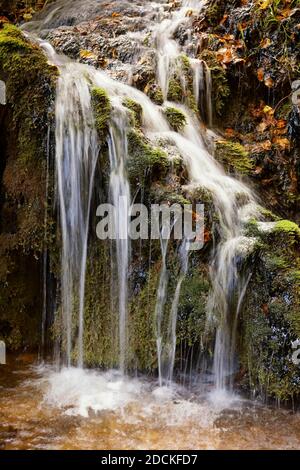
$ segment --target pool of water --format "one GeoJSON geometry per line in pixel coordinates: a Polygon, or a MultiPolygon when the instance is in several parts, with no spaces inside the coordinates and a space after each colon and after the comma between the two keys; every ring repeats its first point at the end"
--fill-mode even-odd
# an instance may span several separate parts
{"type": "Polygon", "coordinates": [[[171,450],[206,449],[300,449],[300,414],[291,411],[269,407],[234,396],[210,396],[199,398],[195,392],[191,393],[179,388],[158,388],[156,383],[146,379],[124,379],[116,372],[79,371],[75,369],[68,369],[57,372],[50,366],[36,366],[34,357],[24,355],[17,358],[9,358],[8,366],[0,366],[0,449],[89,449],[110,450],[167,449],[171,450]]]}

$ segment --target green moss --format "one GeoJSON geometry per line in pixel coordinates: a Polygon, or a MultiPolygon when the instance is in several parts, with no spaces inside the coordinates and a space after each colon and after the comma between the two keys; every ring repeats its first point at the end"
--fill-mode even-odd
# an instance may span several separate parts
{"type": "Polygon", "coordinates": [[[19,29],[9,24],[5,24],[0,31],[0,76],[6,83],[7,102],[11,107],[13,111],[12,124],[18,134],[17,141],[19,148],[19,155],[25,163],[32,159],[36,159],[41,153],[40,137],[51,118],[48,114],[50,109],[51,100],[53,100],[55,83],[58,73],[57,68],[49,65],[46,58],[42,52],[38,47],[27,40],[19,29]]]}
{"type": "Polygon", "coordinates": [[[281,270],[285,270],[289,268],[289,264],[285,258],[276,255],[272,255],[274,256],[271,256],[268,263],[271,270],[277,270],[277,269],[281,270]]]}
{"type": "Polygon", "coordinates": [[[169,101],[178,102],[182,102],[183,98],[183,91],[181,83],[179,79],[175,78],[171,78],[169,82],[169,84],[167,98],[169,101]]]}
{"type": "Polygon", "coordinates": [[[130,350],[130,362],[132,367],[147,372],[156,370],[157,366],[157,351],[155,331],[155,309],[157,298],[157,287],[159,282],[160,270],[161,266],[159,261],[148,270],[146,281],[138,293],[130,299],[129,306],[130,350]]]}
{"type": "Polygon", "coordinates": [[[180,298],[178,308],[178,339],[190,347],[200,342],[204,336],[206,325],[206,307],[210,285],[207,274],[197,268],[192,268],[183,281],[182,285],[180,298]]]}
{"type": "Polygon", "coordinates": [[[162,105],[164,101],[164,99],[161,87],[155,83],[151,82],[152,83],[148,83],[144,90],[144,92],[154,103],[158,105],[162,105]]]}
{"type": "Polygon", "coordinates": [[[299,396],[299,384],[300,377],[299,368],[292,363],[291,358],[293,352],[292,343],[297,337],[297,330],[293,321],[292,306],[285,301],[284,295],[278,293],[271,302],[267,279],[258,276],[250,287],[248,295],[247,305],[243,315],[243,332],[242,339],[244,352],[241,356],[242,365],[248,370],[248,378],[251,389],[256,391],[263,398],[273,398],[283,401],[289,401],[299,396]]]}
{"type": "Polygon", "coordinates": [[[215,155],[216,159],[226,166],[228,170],[236,172],[243,174],[249,174],[253,168],[254,164],[249,157],[249,154],[241,144],[229,141],[224,140],[217,141],[215,155]]]}
{"type": "Polygon", "coordinates": [[[295,223],[291,221],[287,220],[281,220],[276,223],[274,230],[275,232],[284,233],[288,235],[294,236],[300,239],[300,230],[299,226],[295,223]]]}
{"type": "Polygon", "coordinates": [[[97,131],[101,142],[105,141],[108,131],[108,122],[110,118],[111,112],[111,106],[109,98],[106,91],[103,89],[98,87],[94,87],[91,91],[92,103],[97,131]]]}
{"type": "Polygon", "coordinates": [[[157,178],[162,177],[166,174],[170,165],[167,154],[159,148],[153,146],[140,131],[135,130],[131,130],[128,135],[128,153],[129,151],[128,169],[129,179],[133,182],[137,180],[143,180],[149,172],[152,172],[152,176],[157,178]]]}
{"type": "Polygon", "coordinates": [[[153,185],[150,191],[150,198],[153,203],[167,203],[171,205],[174,204],[178,204],[182,205],[191,204],[191,202],[178,191],[176,192],[169,188],[168,187],[157,184],[153,185]]]}
{"type": "Polygon", "coordinates": [[[173,107],[169,107],[164,110],[164,113],[171,127],[177,132],[183,129],[187,123],[185,114],[181,111],[173,107]]]}
{"type": "Polygon", "coordinates": [[[132,123],[133,127],[139,127],[142,125],[143,111],[142,107],[139,103],[129,98],[127,98],[123,100],[123,105],[131,111],[132,111],[133,115],[133,121],[132,123]]]}
{"type": "Polygon", "coordinates": [[[185,76],[188,77],[191,71],[190,61],[188,57],[184,54],[181,54],[180,59],[182,70],[185,76]]]}
{"type": "MultiPolygon", "coordinates": [[[[6,146],[3,161],[3,167],[1,217],[1,236],[0,265],[7,267],[0,277],[0,288],[2,292],[0,304],[0,315],[4,323],[0,323],[0,333],[5,332],[5,340],[9,348],[14,349],[36,346],[38,342],[40,319],[40,258],[45,246],[45,232],[47,243],[51,227],[44,227],[43,222],[45,215],[45,177],[48,133],[52,128],[56,80],[58,75],[57,68],[48,64],[47,59],[40,48],[28,40],[18,28],[6,23],[0,30],[0,79],[5,81],[7,104],[2,124],[6,139],[6,146]]],[[[49,182],[53,181],[50,171],[49,182]]]]}

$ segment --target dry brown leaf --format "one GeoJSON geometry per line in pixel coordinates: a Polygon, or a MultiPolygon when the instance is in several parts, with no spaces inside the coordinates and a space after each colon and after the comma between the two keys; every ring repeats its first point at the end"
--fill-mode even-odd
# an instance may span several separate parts
{"type": "Polygon", "coordinates": [[[86,50],[80,50],[80,58],[87,59],[97,59],[97,55],[90,51],[86,50]]]}
{"type": "Polygon", "coordinates": [[[290,141],[286,138],[282,138],[276,137],[273,141],[274,144],[278,147],[283,150],[286,150],[290,148],[290,141]]]}
{"type": "Polygon", "coordinates": [[[270,140],[266,140],[266,141],[259,143],[258,143],[251,147],[251,151],[254,153],[260,153],[268,151],[272,149],[272,144],[270,140]]]}
{"type": "Polygon", "coordinates": [[[262,121],[256,128],[256,129],[259,133],[263,133],[268,127],[268,125],[266,121],[262,121]]]}
{"type": "Polygon", "coordinates": [[[266,48],[270,47],[271,43],[272,45],[272,40],[271,42],[270,38],[266,38],[262,40],[260,44],[260,46],[262,49],[266,49],[266,48]]]}

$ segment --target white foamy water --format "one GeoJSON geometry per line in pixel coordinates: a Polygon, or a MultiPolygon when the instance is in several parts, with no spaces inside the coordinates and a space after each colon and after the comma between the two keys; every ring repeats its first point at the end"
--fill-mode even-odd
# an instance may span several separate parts
{"type": "Polygon", "coordinates": [[[98,372],[89,370],[84,370],[77,368],[66,368],[58,372],[50,372],[46,380],[48,383],[44,399],[47,404],[64,409],[66,414],[88,417],[91,412],[96,413],[109,410],[111,411],[119,409],[138,399],[143,389],[143,384],[137,380],[131,379],[126,379],[117,371],[109,371],[102,374],[98,372]]]}
{"type": "MultiPolygon", "coordinates": [[[[87,418],[109,412],[115,412],[123,416],[127,423],[142,421],[148,418],[154,417],[160,422],[167,422],[169,426],[178,426],[191,420],[196,421],[203,426],[212,426],[219,412],[229,406],[239,405],[239,400],[237,396],[229,398],[230,395],[220,395],[218,400],[213,405],[209,397],[197,402],[190,397],[186,391],[176,385],[159,387],[154,383],[142,378],[126,378],[117,371],[102,372],[75,368],[66,368],[58,372],[49,371],[40,369],[39,373],[43,375],[42,381],[45,392],[43,401],[44,405],[61,409],[65,415],[74,416],[80,416],[87,418]]],[[[36,381],[36,386],[40,386],[41,381],[36,381]]]]}

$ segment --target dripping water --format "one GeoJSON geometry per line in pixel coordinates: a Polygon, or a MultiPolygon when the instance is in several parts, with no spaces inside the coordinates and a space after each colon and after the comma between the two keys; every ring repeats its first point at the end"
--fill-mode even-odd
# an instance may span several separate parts
{"type": "Polygon", "coordinates": [[[62,235],[61,281],[62,314],[64,325],[64,335],[66,343],[66,357],[67,365],[70,366],[72,362],[74,334],[74,314],[75,316],[75,324],[78,324],[77,342],[78,356],[77,363],[79,367],[83,367],[84,359],[83,351],[84,305],[86,266],[91,197],[93,188],[95,169],[99,151],[98,139],[92,110],[89,84],[80,65],[67,63],[60,66],[60,76],[58,80],[56,100],[56,165],[59,199],[60,222],[62,235]]]}
{"type": "Polygon", "coordinates": [[[116,239],[116,257],[118,293],[119,329],[119,365],[121,373],[125,373],[126,361],[127,339],[127,329],[128,279],[129,257],[130,248],[129,243],[129,225],[130,189],[128,180],[126,174],[126,163],[128,151],[127,139],[128,125],[128,118],[124,109],[119,108],[113,112],[110,126],[108,144],[111,170],[110,179],[110,197],[112,205],[117,209],[115,212],[114,224],[116,239]]]}
{"type": "Polygon", "coordinates": [[[176,353],[177,335],[177,330],[176,332],[177,325],[178,309],[182,285],[188,271],[189,249],[190,244],[189,241],[184,239],[181,245],[179,251],[180,265],[180,270],[176,287],[171,307],[168,329],[167,337],[164,345],[165,353],[165,369],[164,376],[167,383],[172,383],[174,370],[176,353]]]}

